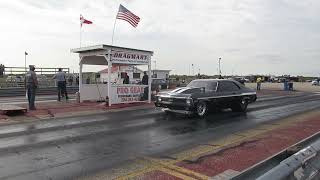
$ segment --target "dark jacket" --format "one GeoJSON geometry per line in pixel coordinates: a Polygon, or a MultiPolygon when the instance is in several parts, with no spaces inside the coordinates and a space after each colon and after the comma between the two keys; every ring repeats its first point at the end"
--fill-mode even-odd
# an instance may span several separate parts
{"type": "Polygon", "coordinates": [[[124,84],[129,84],[129,76],[128,75],[124,78],[123,83],[124,84]]]}
{"type": "Polygon", "coordinates": [[[148,85],[148,75],[144,75],[142,79],[142,84],[144,85],[148,85]]]}

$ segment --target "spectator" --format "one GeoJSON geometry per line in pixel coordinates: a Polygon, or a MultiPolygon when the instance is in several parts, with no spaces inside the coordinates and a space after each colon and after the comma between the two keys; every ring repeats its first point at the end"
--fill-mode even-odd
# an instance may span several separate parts
{"type": "Polygon", "coordinates": [[[73,82],[73,76],[69,76],[68,81],[70,86],[72,86],[73,82]]]}
{"type": "Polygon", "coordinates": [[[59,72],[55,75],[54,75],[53,79],[55,79],[57,83],[58,87],[58,101],[61,101],[61,96],[65,95],[67,101],[68,99],[68,97],[66,87],[66,78],[65,74],[62,70],[62,68],[59,68],[59,72]]]}
{"type": "Polygon", "coordinates": [[[142,84],[144,85],[148,85],[148,76],[145,70],[144,75],[142,79],[142,84]]]}
{"type": "Polygon", "coordinates": [[[258,77],[256,83],[257,81],[257,90],[260,91],[261,89],[262,78],[260,77],[258,77]]]}
{"type": "Polygon", "coordinates": [[[127,73],[125,73],[125,78],[124,76],[123,84],[129,84],[130,81],[129,77],[127,73]]]}
{"type": "MultiPolygon", "coordinates": [[[[142,79],[142,83],[143,85],[147,85],[150,83],[148,82],[149,80],[146,70],[144,73],[144,75],[142,79]]],[[[149,87],[145,87],[144,90],[143,99],[145,100],[149,99],[148,98],[149,87]]]]}
{"type": "Polygon", "coordinates": [[[79,85],[79,76],[77,76],[76,79],[76,84],[79,85]]]}
{"type": "Polygon", "coordinates": [[[3,77],[5,70],[5,66],[2,64],[0,64],[0,77],[3,77]]]}
{"type": "Polygon", "coordinates": [[[25,79],[25,87],[27,91],[28,102],[29,106],[29,110],[36,110],[35,105],[35,100],[36,90],[38,87],[38,82],[36,74],[34,71],[35,71],[35,67],[33,65],[29,65],[29,69],[30,69],[27,73],[25,79]]]}

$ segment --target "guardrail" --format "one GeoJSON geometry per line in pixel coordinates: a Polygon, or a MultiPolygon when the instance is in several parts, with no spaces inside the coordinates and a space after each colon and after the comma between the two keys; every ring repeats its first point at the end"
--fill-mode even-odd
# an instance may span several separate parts
{"type": "MultiPolygon", "coordinates": [[[[307,147],[303,149],[297,153],[291,156],[283,161],[277,166],[272,169],[257,179],[258,180],[280,180],[294,178],[294,173],[300,168],[304,169],[303,166],[312,161],[314,157],[316,157],[319,152],[320,154],[320,140],[318,140],[318,141],[307,147]]],[[[315,169],[315,171],[318,171],[320,168],[318,167],[319,169],[315,169]]]]}
{"type": "Polygon", "coordinates": [[[242,172],[238,175],[232,178],[232,180],[254,179],[261,180],[271,180],[304,179],[312,179],[320,176],[320,132],[280,152],[272,157],[253,166],[242,172]]]}
{"type": "MultiPolygon", "coordinates": [[[[0,97],[12,97],[21,96],[25,96],[25,92],[26,93],[24,88],[1,88],[0,91],[0,97]]],[[[41,88],[41,86],[37,91],[37,95],[55,95],[57,92],[57,87],[45,87],[41,88]]],[[[76,93],[79,89],[78,86],[70,86],[72,87],[67,87],[67,92],[70,94],[76,93]]]]}

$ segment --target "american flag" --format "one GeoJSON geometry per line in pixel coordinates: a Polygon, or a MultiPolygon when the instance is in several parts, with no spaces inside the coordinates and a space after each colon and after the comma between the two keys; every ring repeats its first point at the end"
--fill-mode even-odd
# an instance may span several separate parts
{"type": "Polygon", "coordinates": [[[118,13],[116,18],[119,19],[124,20],[130,23],[133,27],[137,27],[138,23],[140,22],[140,18],[131,12],[123,6],[120,4],[118,13]]]}

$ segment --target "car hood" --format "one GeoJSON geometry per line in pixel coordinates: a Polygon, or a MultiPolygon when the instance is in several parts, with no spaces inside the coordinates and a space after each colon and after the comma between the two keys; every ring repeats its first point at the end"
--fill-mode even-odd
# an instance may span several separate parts
{"type": "Polygon", "coordinates": [[[159,96],[163,96],[178,97],[191,97],[191,94],[185,93],[186,90],[194,89],[198,89],[200,88],[192,87],[180,87],[182,88],[178,88],[171,91],[163,92],[161,92],[157,95],[159,96]]]}

